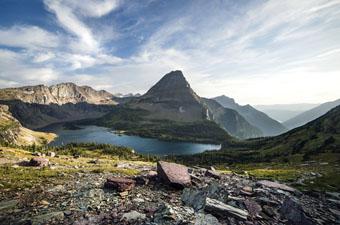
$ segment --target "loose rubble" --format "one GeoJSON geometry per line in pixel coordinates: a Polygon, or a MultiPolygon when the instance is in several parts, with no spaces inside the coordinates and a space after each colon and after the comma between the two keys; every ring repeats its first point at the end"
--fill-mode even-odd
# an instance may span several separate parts
{"type": "Polygon", "coordinates": [[[290,186],[272,181],[260,181],[235,174],[224,174],[198,167],[190,168],[178,164],[159,162],[156,167],[150,166],[141,168],[129,163],[129,168],[140,168],[140,174],[133,176],[123,176],[119,174],[78,172],[70,175],[68,181],[60,184],[45,184],[33,189],[27,189],[12,193],[0,194],[0,224],[43,224],[88,225],[92,224],[101,225],[117,224],[126,225],[135,225],[139,224],[148,225],[223,225],[227,224],[236,225],[257,224],[261,225],[278,224],[288,224],[293,225],[308,224],[340,224],[338,200],[340,201],[338,193],[328,193],[310,196],[305,193],[301,193],[290,186]],[[219,176],[211,176],[211,172],[219,176]]]}

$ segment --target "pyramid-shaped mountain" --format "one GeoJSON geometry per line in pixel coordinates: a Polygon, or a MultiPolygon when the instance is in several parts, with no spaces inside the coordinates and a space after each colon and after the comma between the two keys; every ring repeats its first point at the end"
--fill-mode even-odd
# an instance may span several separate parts
{"type": "Polygon", "coordinates": [[[261,137],[263,134],[259,129],[252,125],[236,111],[232,109],[227,109],[214,100],[208,100],[200,97],[194,92],[185,78],[182,72],[177,70],[164,75],[148,92],[139,98],[129,103],[130,107],[143,109],[149,112],[147,118],[154,120],[167,120],[179,122],[196,122],[213,121],[230,134],[239,138],[261,137]]]}
{"type": "Polygon", "coordinates": [[[207,111],[204,107],[200,102],[200,98],[191,88],[189,84],[185,78],[182,72],[177,70],[178,71],[173,71],[167,74],[159,81],[145,94],[140,97],[137,101],[132,104],[135,107],[141,108],[151,112],[150,116],[154,119],[163,119],[186,122],[200,121],[206,119],[207,115],[207,111]]]}

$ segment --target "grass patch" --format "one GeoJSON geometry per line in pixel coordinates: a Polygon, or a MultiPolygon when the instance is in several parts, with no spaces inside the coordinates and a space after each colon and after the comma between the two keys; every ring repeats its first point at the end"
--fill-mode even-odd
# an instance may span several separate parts
{"type": "Polygon", "coordinates": [[[29,188],[46,181],[51,182],[55,177],[56,179],[62,172],[48,169],[42,169],[32,168],[26,167],[14,168],[10,166],[0,166],[0,177],[1,189],[7,189],[18,190],[26,188],[29,188]]]}

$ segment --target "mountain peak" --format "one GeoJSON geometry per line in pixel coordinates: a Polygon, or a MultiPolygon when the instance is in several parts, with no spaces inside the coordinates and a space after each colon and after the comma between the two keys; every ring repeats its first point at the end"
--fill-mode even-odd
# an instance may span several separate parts
{"type": "Polygon", "coordinates": [[[207,116],[204,114],[205,110],[203,106],[200,102],[200,98],[191,88],[189,84],[181,71],[177,70],[166,74],[145,94],[136,100],[134,107],[145,109],[153,113],[153,117],[159,119],[164,119],[180,121],[198,121],[203,119],[207,116]]]}
{"type": "Polygon", "coordinates": [[[190,89],[190,85],[189,84],[185,78],[182,72],[183,71],[175,70],[177,71],[172,71],[163,76],[147,93],[156,91],[169,89],[173,90],[178,89],[190,89]]]}
{"type": "Polygon", "coordinates": [[[176,98],[181,99],[187,95],[189,95],[196,99],[198,99],[198,97],[191,88],[188,82],[184,76],[182,72],[183,71],[175,70],[177,71],[172,71],[163,76],[163,77],[143,96],[148,98],[157,96],[158,99],[167,98],[176,98]]]}

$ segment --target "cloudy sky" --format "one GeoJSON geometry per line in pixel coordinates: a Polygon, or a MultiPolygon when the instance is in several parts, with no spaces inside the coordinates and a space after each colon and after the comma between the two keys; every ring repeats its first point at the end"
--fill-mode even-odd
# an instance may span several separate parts
{"type": "Polygon", "coordinates": [[[209,97],[224,94],[234,98],[242,104],[267,104],[280,103],[323,102],[340,98],[340,0],[210,0],[52,0],[0,0],[0,87],[9,87],[36,84],[51,84],[70,81],[79,84],[86,84],[98,89],[105,89],[113,93],[144,92],[163,75],[172,70],[182,70],[193,88],[199,95],[209,97]]]}

